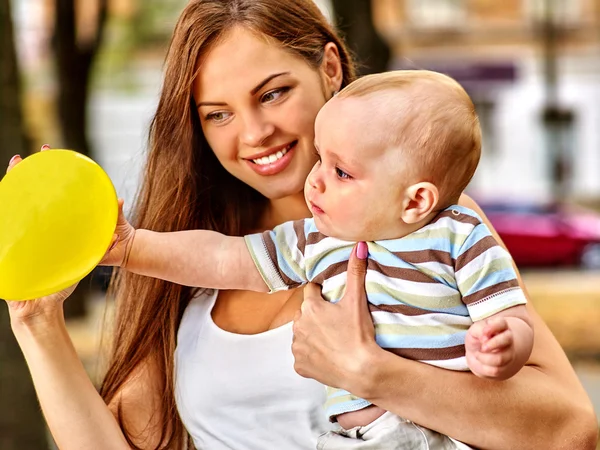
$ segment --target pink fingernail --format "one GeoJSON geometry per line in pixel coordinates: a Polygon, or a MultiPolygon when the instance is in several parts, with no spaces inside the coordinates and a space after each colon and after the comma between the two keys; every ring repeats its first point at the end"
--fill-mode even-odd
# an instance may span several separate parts
{"type": "Polygon", "coordinates": [[[52,148],[49,146],[51,145],[46,144],[42,145],[41,149],[44,150],[45,150],[52,148]]]}
{"type": "Polygon", "coordinates": [[[366,243],[361,241],[358,244],[356,253],[358,258],[363,260],[367,258],[368,252],[368,248],[366,243]]]}
{"type": "Polygon", "coordinates": [[[9,164],[10,165],[18,158],[20,158],[20,155],[16,154],[18,155],[15,155],[10,159],[9,164]]]}

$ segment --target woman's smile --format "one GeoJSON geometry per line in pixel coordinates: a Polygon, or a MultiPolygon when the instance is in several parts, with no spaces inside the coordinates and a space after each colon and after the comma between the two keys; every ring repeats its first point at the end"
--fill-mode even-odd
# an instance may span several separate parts
{"type": "Polygon", "coordinates": [[[297,140],[282,146],[274,147],[266,151],[244,159],[249,166],[253,170],[258,174],[268,176],[277,174],[281,172],[289,165],[293,158],[295,149],[298,141],[297,140]]]}

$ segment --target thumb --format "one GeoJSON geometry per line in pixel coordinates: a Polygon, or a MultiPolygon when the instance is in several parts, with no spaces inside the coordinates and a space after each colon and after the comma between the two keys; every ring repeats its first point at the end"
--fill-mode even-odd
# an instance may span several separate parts
{"type": "Polygon", "coordinates": [[[132,232],[132,227],[125,217],[123,210],[124,203],[124,199],[120,198],[118,200],[118,218],[116,228],[116,232],[122,240],[127,240],[132,232]]]}
{"type": "Polygon", "coordinates": [[[123,213],[124,199],[122,198],[118,198],[118,223],[121,224],[126,221],[123,213]]]}
{"type": "Polygon", "coordinates": [[[358,302],[365,298],[365,279],[367,268],[367,262],[368,250],[366,242],[358,242],[355,246],[352,252],[348,263],[347,276],[346,291],[344,295],[344,299],[348,297],[354,301],[358,302]]]}

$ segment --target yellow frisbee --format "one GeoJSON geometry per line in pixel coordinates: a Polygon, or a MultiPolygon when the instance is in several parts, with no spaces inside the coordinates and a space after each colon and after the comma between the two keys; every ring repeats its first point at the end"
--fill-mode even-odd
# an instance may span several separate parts
{"type": "Polygon", "coordinates": [[[71,150],[49,150],[31,155],[14,167],[0,182],[0,298],[7,300],[29,300],[55,293],[81,280],[99,263],[110,245],[117,221],[118,209],[117,195],[109,177],[99,165],[89,158],[71,150]]]}

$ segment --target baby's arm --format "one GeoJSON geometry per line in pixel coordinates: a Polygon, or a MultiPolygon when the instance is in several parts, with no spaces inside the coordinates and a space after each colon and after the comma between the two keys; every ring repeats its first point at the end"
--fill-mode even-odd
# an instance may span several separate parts
{"type": "Polygon", "coordinates": [[[141,229],[137,229],[129,253],[124,259],[125,269],[138,274],[161,279],[188,286],[222,289],[241,289],[262,292],[269,291],[253,261],[243,237],[232,237],[208,230],[194,230],[162,233],[141,229]]]}
{"type": "Polygon", "coordinates": [[[518,305],[499,312],[485,319],[476,322],[469,328],[465,342],[467,363],[472,372],[481,377],[501,380],[505,380],[516,374],[527,362],[531,353],[533,345],[533,330],[531,321],[524,305],[518,305]]]}

